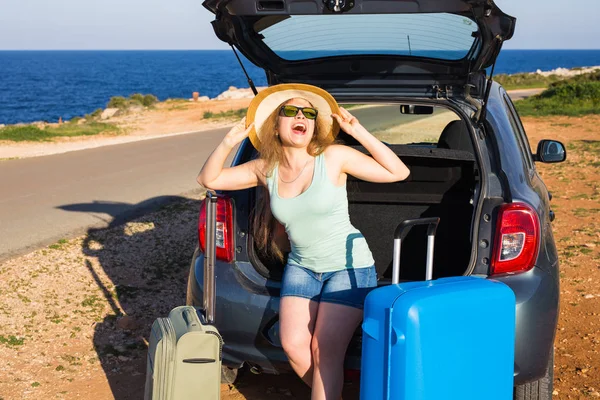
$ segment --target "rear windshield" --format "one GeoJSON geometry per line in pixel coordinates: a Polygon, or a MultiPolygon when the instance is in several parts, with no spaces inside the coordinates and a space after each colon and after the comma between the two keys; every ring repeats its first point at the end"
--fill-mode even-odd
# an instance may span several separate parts
{"type": "Polygon", "coordinates": [[[259,21],[254,27],[263,37],[264,43],[279,57],[286,60],[301,60],[336,56],[359,55],[390,55],[424,57],[448,60],[457,60],[465,58],[473,46],[478,28],[476,22],[463,16],[445,13],[429,13],[427,14],[405,14],[375,15],[371,14],[313,15],[289,16],[282,19],[268,19],[259,21]]]}
{"type": "MultiPolygon", "coordinates": [[[[401,113],[401,106],[397,104],[342,104],[348,111],[356,117],[365,128],[381,141],[390,144],[408,144],[452,148],[452,143],[469,143],[470,139],[466,130],[460,128],[464,125],[450,124],[454,121],[460,121],[460,117],[454,112],[442,107],[431,106],[423,108],[416,113],[408,114],[401,113]],[[448,134],[451,138],[448,145],[448,134]],[[467,137],[460,138],[461,134],[467,137]]],[[[458,147],[454,150],[466,150],[458,147]]],[[[405,104],[404,109],[409,107],[405,104]]]]}

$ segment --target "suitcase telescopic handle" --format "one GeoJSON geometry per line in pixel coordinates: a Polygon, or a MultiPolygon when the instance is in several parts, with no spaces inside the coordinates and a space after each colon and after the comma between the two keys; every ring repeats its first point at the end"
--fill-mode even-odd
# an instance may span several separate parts
{"type": "Polygon", "coordinates": [[[206,199],[205,203],[206,209],[206,233],[204,267],[204,279],[203,302],[203,306],[205,313],[206,322],[209,324],[214,324],[216,295],[215,288],[215,275],[216,253],[216,207],[218,198],[215,192],[208,190],[206,194],[206,199]]]}
{"type": "Polygon", "coordinates": [[[400,268],[400,260],[401,242],[406,236],[412,227],[419,225],[428,225],[427,233],[428,237],[427,255],[426,264],[426,280],[431,280],[433,276],[433,252],[435,235],[439,222],[439,218],[435,217],[425,218],[406,220],[400,223],[397,227],[394,233],[393,275],[392,278],[392,284],[399,284],[400,268]]]}

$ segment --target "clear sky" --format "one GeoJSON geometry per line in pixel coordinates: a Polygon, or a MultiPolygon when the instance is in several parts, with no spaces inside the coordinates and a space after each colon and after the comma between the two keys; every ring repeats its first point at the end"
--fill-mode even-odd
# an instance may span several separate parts
{"type": "MultiPolygon", "coordinates": [[[[218,49],[227,48],[225,44],[217,40],[210,25],[213,16],[201,6],[202,0],[0,0],[0,50],[56,49],[218,49]]],[[[599,49],[600,25],[600,0],[580,0],[574,3],[563,0],[495,0],[503,11],[518,18],[516,33],[512,40],[506,43],[504,48],[521,49],[599,49]]]]}

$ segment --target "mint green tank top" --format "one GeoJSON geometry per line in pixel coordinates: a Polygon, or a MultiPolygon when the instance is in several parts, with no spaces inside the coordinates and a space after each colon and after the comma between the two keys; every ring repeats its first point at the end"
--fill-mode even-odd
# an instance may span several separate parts
{"type": "Polygon", "coordinates": [[[279,196],[278,164],[266,180],[270,196],[271,213],[285,228],[291,243],[291,250],[287,264],[303,267],[318,273],[331,272],[351,268],[362,268],[374,265],[372,254],[363,235],[351,223],[349,218],[346,185],[338,187],[331,182],[327,175],[325,157],[323,153],[316,157],[312,182],[306,191],[294,198],[283,198],[279,196]]]}

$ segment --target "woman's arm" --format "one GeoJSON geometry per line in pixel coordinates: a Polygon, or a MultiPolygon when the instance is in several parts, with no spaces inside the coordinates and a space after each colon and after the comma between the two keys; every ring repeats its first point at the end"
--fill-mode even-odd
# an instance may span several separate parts
{"type": "Polygon", "coordinates": [[[372,156],[372,158],[356,150],[346,146],[335,146],[335,156],[341,161],[341,171],[363,180],[373,182],[394,182],[406,179],[411,172],[395,153],[363,127],[356,118],[343,108],[340,108],[340,115],[334,114],[332,115],[338,122],[344,131],[355,138],[372,156]]]}
{"type": "Polygon", "coordinates": [[[247,137],[253,125],[244,128],[245,121],[243,120],[232,128],[217,147],[211,154],[206,161],[197,178],[198,183],[208,189],[215,190],[239,190],[257,186],[259,181],[257,172],[259,168],[260,160],[255,160],[230,168],[222,168],[229,154],[235,146],[247,137]]]}

